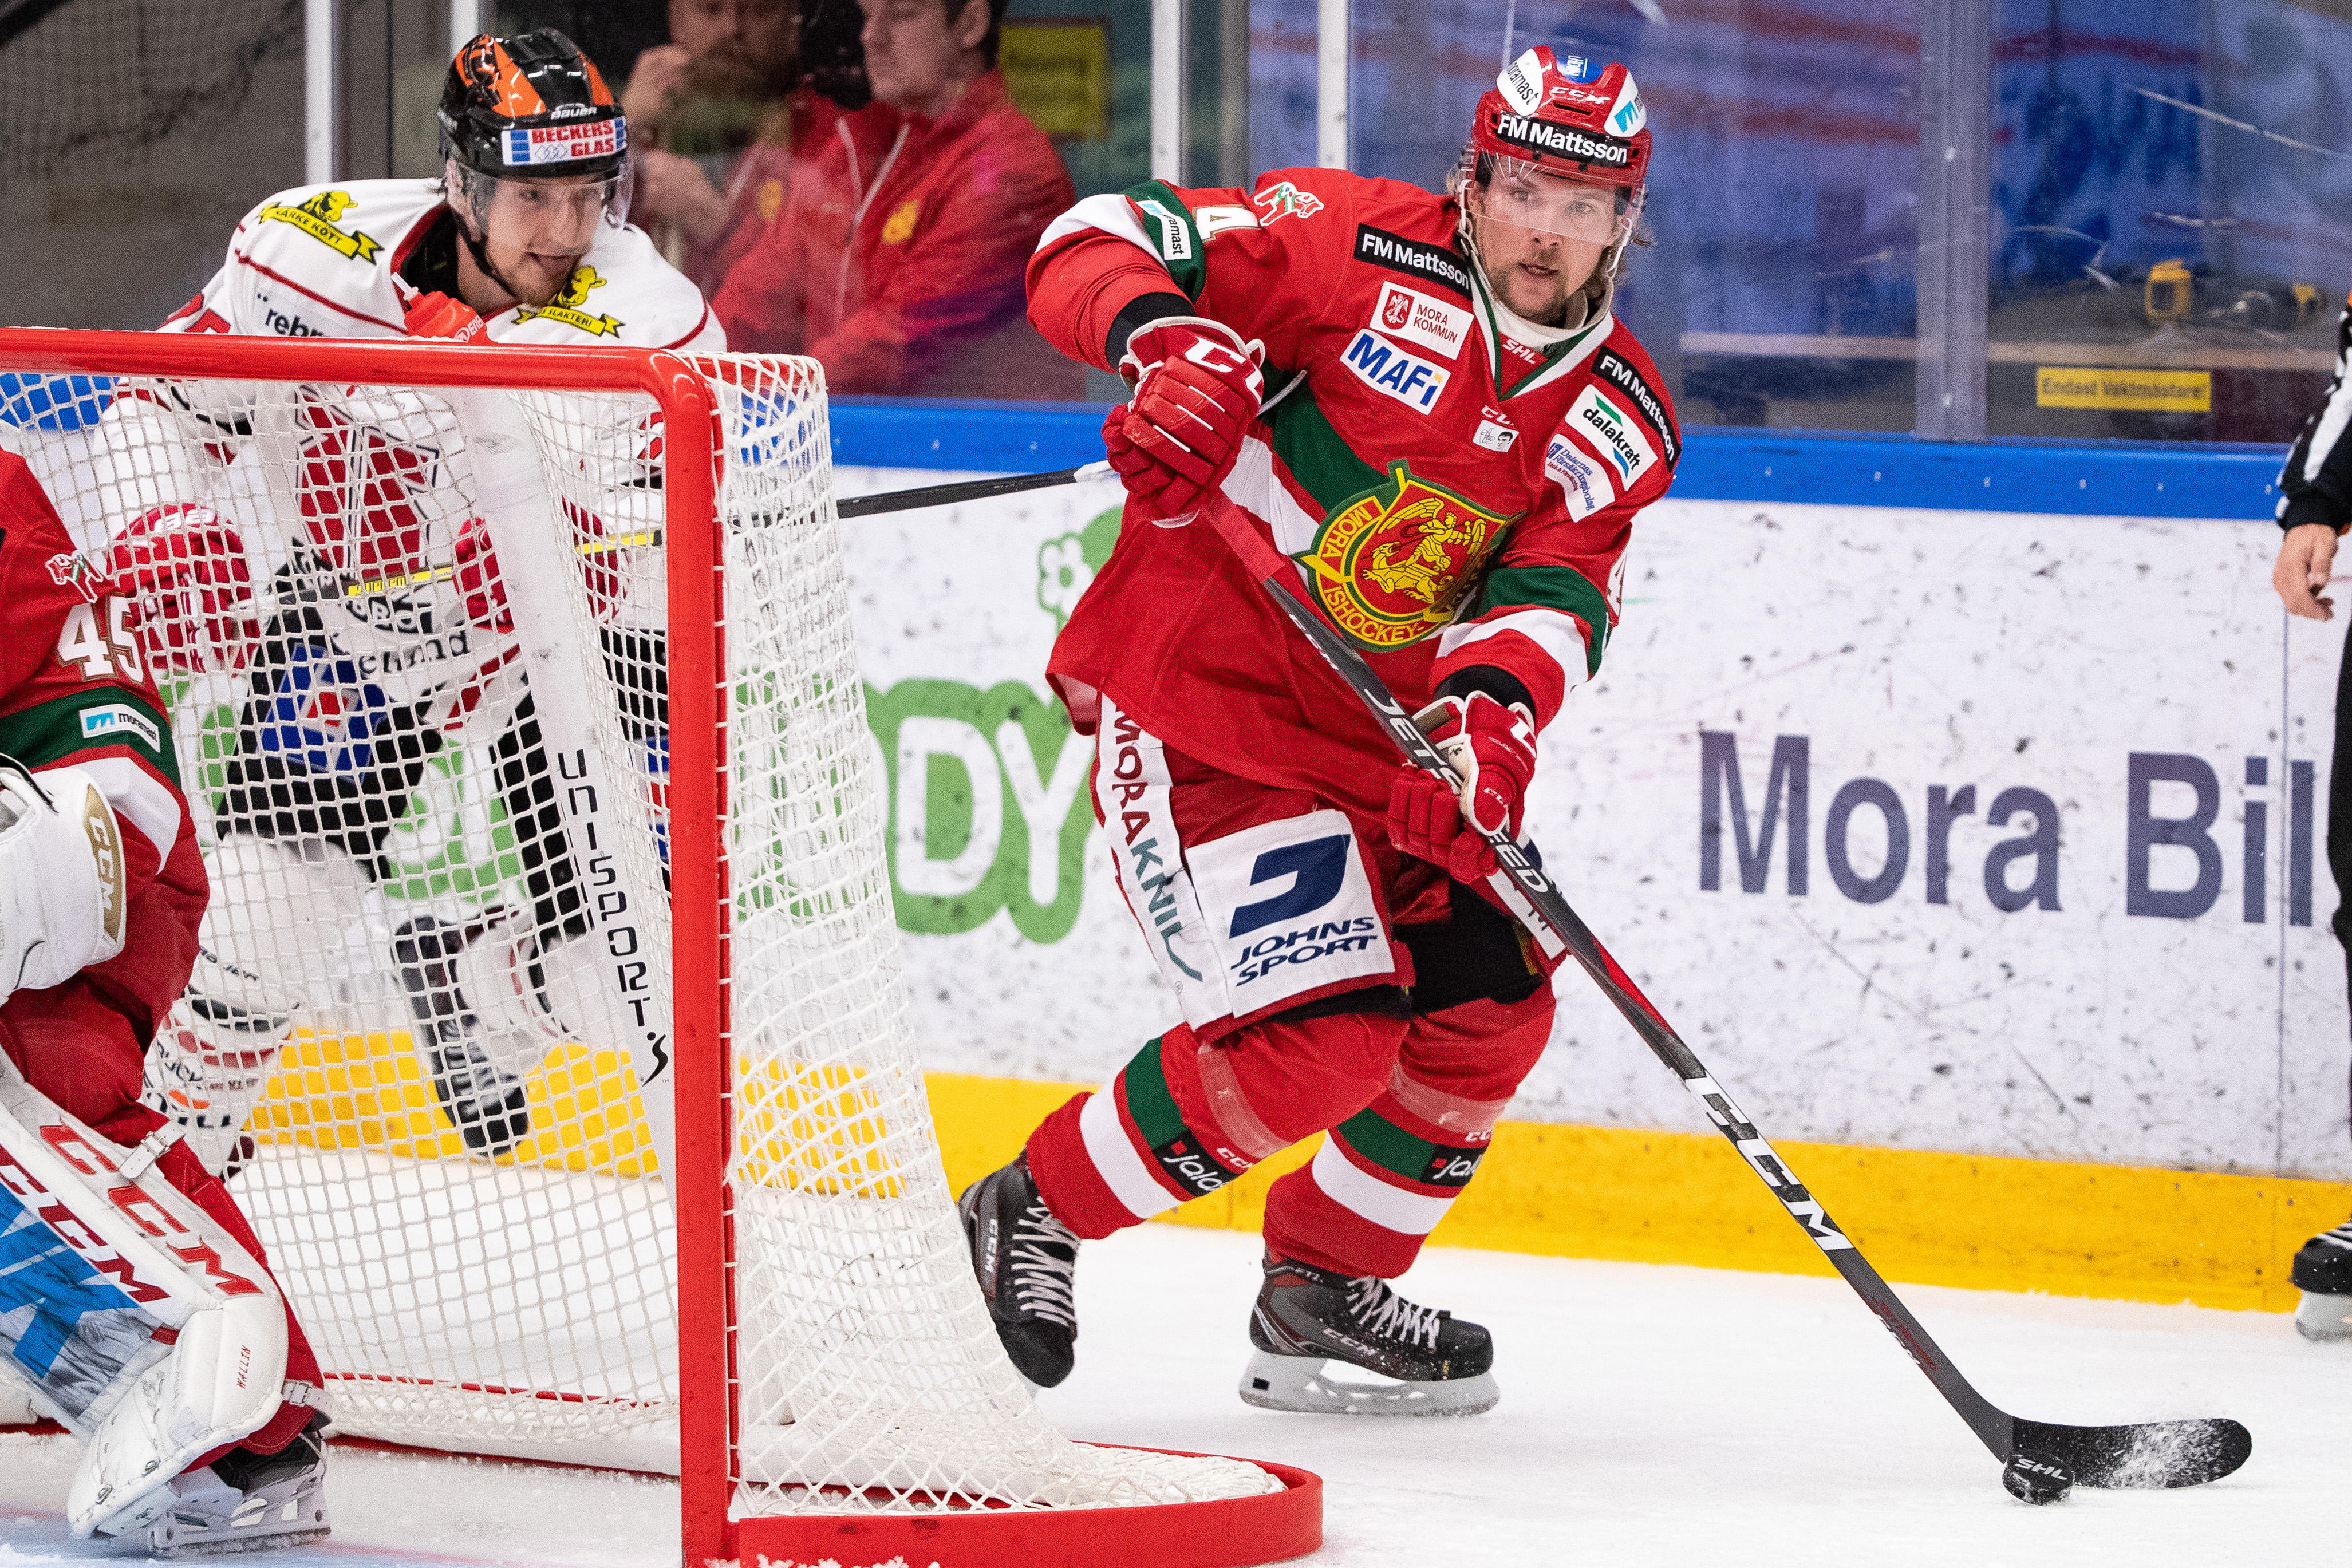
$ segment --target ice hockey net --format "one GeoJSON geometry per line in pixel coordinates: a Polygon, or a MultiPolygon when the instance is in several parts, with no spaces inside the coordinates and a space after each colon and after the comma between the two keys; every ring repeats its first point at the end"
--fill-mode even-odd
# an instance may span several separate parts
{"type": "MultiPolygon", "coordinates": [[[[150,1082],[213,1124],[200,1142],[257,1226],[326,1367],[337,1431],[424,1448],[683,1473],[687,1558],[929,1560],[964,1531],[971,1563],[1016,1524],[1023,1562],[1154,1553],[1182,1506],[1194,1562],[1262,1562],[1313,1544],[1312,1487],[1277,1467],[1070,1444],[1046,1423],[995,1341],[951,1207],[907,1018],[886,864],[883,768],[866,727],[833,501],[825,392],[810,361],[0,330],[0,426],[164,654],[173,746],[216,888],[196,977],[164,1033],[206,1071],[150,1082]]],[[[101,624],[86,656],[138,657],[101,624]]]]}

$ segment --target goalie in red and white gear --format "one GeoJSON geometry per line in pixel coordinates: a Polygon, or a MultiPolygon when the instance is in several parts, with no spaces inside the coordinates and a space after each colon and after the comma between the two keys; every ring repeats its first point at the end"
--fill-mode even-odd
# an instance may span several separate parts
{"type": "MultiPolygon", "coordinates": [[[[223,882],[185,1005],[174,1010],[149,1065],[149,1099],[197,1134],[215,1169],[234,1160],[236,1134],[285,1037],[301,1018],[388,1000],[410,1009],[428,1082],[471,1148],[498,1155],[530,1129],[523,1082],[553,1041],[595,1030],[578,1005],[588,959],[565,948],[581,925],[578,885],[544,792],[548,765],[516,653],[504,571],[474,505],[475,457],[446,397],[395,388],[211,382],[142,382],[116,399],[98,430],[94,497],[113,530],[111,562],[136,593],[143,644],[207,700],[241,710],[215,805],[223,882]],[[379,851],[432,760],[461,727],[499,738],[496,770],[522,873],[498,900],[386,906],[379,851]],[[309,916],[297,931],[264,929],[256,917],[294,907],[309,916]],[[367,994],[395,975],[403,996],[367,994]]],[[[493,344],[622,344],[719,352],[724,340],[696,292],[626,221],[626,125],[595,67],[559,32],[473,40],[452,61],[440,106],[445,176],[291,191],[257,206],[240,225],[221,271],[164,331],[441,339],[493,344]]],[[[659,664],[659,538],[658,436],[634,399],[520,393],[534,418],[562,425],[584,466],[563,479],[572,543],[590,559],[590,606],[613,653],[659,664]],[[641,565],[625,578],[606,565],[624,549],[641,565]]]]}
{"type": "Polygon", "coordinates": [[[1499,904],[1486,829],[1517,836],[1542,732],[1599,663],[1617,614],[1613,584],[1634,517],[1666,491],[1680,437],[1651,361],[1610,308],[1619,263],[1638,225],[1651,139],[1640,94],[1625,68],[1529,50],[1480,99],[1465,153],[1444,195],[1330,170],[1271,171],[1251,190],[1143,186],[1084,200],[1050,227],[1029,267],[1032,319],[1066,354],[1127,373],[1134,393],[1106,420],[1105,443],[1129,494],[1118,544],[1057,638],[1047,675],[1097,747],[1095,795],[1129,904],[1182,1016],[1100,1090],[1068,1101],[1030,1135],[1023,1156],[962,1195],[975,1268],[1012,1359],[1036,1383],[1059,1382],[1074,1360],[1073,1269],[1079,1245],[1217,1190],[1286,1145],[1327,1134],[1315,1160],[1272,1184],[1244,1400],[1274,1408],[1395,1414],[1481,1411],[1497,1399],[1486,1330],[1402,1299],[1391,1286],[1477,1171],[1496,1122],[1549,1038],[1549,965],[1499,904]],[[1251,530],[1296,563],[1306,594],[1410,709],[1454,768],[1453,789],[1399,764],[1394,742],[1287,623],[1226,531],[1251,530]]]}
{"type": "Polygon", "coordinates": [[[323,1395],[315,1356],[268,1273],[262,1248],[235,1202],[164,1117],[140,1102],[142,1056],[189,977],[208,886],[154,674],[130,624],[131,603],[104,569],[82,558],[24,461],[0,453],[0,1230],[9,1235],[11,1265],[0,1274],[0,1365],[85,1446],[67,1509],[77,1536],[146,1534],[152,1546],[255,1546],[323,1534],[323,1395]]]}

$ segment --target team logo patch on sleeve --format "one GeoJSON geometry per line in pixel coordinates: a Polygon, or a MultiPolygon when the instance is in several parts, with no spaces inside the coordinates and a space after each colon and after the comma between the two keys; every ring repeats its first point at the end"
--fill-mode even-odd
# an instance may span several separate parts
{"type": "Polygon", "coordinates": [[[1300,191],[1294,182],[1283,181],[1254,194],[1250,200],[1262,210],[1262,224],[1269,225],[1285,217],[1309,218],[1323,209],[1323,204],[1318,195],[1300,191]]]}
{"type": "Polygon", "coordinates": [[[1615,492],[1599,460],[1589,456],[1563,434],[1555,434],[1547,448],[1545,472],[1561,485],[1570,517],[1580,520],[1614,501],[1615,492]]]}
{"type": "Polygon", "coordinates": [[[1662,399],[1632,363],[1609,349],[1602,349],[1593,362],[1594,372],[1630,400],[1633,409],[1656,437],[1669,469],[1677,466],[1679,459],[1679,435],[1662,399]]]}
{"type": "Polygon", "coordinates": [[[1453,372],[1395,346],[1369,329],[1360,330],[1343,352],[1342,363],[1370,387],[1426,416],[1441,395],[1453,372]]]}
{"type": "Polygon", "coordinates": [[[1427,242],[1411,240],[1366,224],[1358,225],[1353,258],[1451,289],[1466,299],[1472,297],[1471,275],[1461,256],[1449,247],[1427,242]]]}
{"type": "Polygon", "coordinates": [[[347,258],[372,263],[381,252],[381,242],[363,233],[337,226],[342,215],[354,201],[348,192],[329,189],[294,206],[272,203],[262,207],[260,221],[285,223],[347,258]]]}
{"type": "Polygon", "coordinates": [[[118,738],[127,732],[142,741],[149,749],[160,750],[163,744],[160,728],[151,718],[127,705],[117,704],[84,709],[79,716],[84,740],[101,743],[111,738],[118,738]]]}
{"type": "Polygon", "coordinates": [[[1567,426],[1599,451],[1614,470],[1620,489],[1629,489],[1656,460],[1656,453],[1624,404],[1596,384],[1586,385],[1567,414],[1567,426]]]}
{"type": "Polygon", "coordinates": [[[516,311],[515,319],[518,324],[539,319],[557,320],[593,336],[615,336],[625,323],[611,316],[595,314],[585,308],[591,291],[607,284],[593,267],[583,264],[577,268],[548,306],[541,308],[524,308],[516,311]]]}
{"type": "Polygon", "coordinates": [[[1295,558],[1312,573],[1318,601],[1335,626],[1362,647],[1381,651],[1402,646],[1442,628],[1476,582],[1485,562],[1497,549],[1516,516],[1497,515],[1449,490],[1415,476],[1405,463],[1392,465],[1389,481],[1344,503],[1325,520],[1311,549],[1295,558]]]}

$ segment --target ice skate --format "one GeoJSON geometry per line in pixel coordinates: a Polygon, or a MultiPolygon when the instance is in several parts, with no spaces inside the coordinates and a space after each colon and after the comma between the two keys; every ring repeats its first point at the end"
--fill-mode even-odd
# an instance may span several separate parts
{"type": "Polygon", "coordinates": [[[512,1051],[493,1050],[501,1044],[469,1004],[458,978],[459,957],[479,932],[425,915],[410,922],[396,935],[393,951],[417,1024],[417,1048],[424,1070],[446,1113],[470,1150],[492,1155],[504,1154],[530,1133],[530,1116],[522,1076],[500,1061],[512,1051]]]}
{"type": "Polygon", "coordinates": [[[1244,1402],[1264,1408],[1307,1413],[1381,1416],[1466,1416],[1484,1412],[1496,1405],[1500,1393],[1491,1373],[1493,1344],[1486,1329],[1401,1298],[1385,1281],[1372,1276],[1350,1277],[1269,1255],[1265,1263],[1265,1281],[1252,1314],[1249,1335],[1256,1350],[1238,1386],[1244,1402]]]}
{"type": "Polygon", "coordinates": [[[2296,1330],[2308,1340],[2352,1342],[2352,1219],[2343,1225],[2313,1237],[2300,1249],[2293,1262],[2291,1282],[2303,1292],[2295,1317],[2296,1330]]]}
{"type": "Polygon", "coordinates": [[[331,1533],[322,1487],[326,1465],[323,1435],[328,1417],[318,1414],[284,1450],[262,1457],[239,1447],[206,1467],[184,1473],[170,1483],[173,1499],[163,1516],[148,1527],[149,1549],[163,1557],[184,1558],[268,1551],[317,1540],[331,1533]]]}
{"type": "Polygon", "coordinates": [[[1038,1387],[1053,1387],[1066,1379],[1074,1366],[1076,1330],[1073,1288],[1078,1239],[1045,1206],[1023,1155],[966,1188],[957,1203],[971,1249],[975,1272],[1007,1354],[1022,1375],[1038,1387]]]}

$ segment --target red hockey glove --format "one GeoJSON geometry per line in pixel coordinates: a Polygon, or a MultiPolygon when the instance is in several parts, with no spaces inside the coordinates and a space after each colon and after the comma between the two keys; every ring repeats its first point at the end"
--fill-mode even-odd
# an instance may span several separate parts
{"type": "Polygon", "coordinates": [[[450,340],[459,343],[487,341],[487,325],[482,317],[462,300],[436,291],[417,293],[404,300],[404,322],[407,334],[413,338],[450,340]]]}
{"type": "MultiPolygon", "coordinates": [[[[502,633],[514,628],[507,591],[487,521],[472,517],[460,528],[454,546],[456,586],[464,598],[464,611],[471,625],[502,633]]],[[[604,539],[601,519],[567,501],[562,505],[576,545],[583,547],[576,569],[583,573],[591,613],[601,622],[611,622],[619,603],[622,583],[612,549],[595,548],[604,539]]]]}
{"type": "Polygon", "coordinates": [[[135,519],[111,542],[108,563],[118,589],[133,601],[133,621],[142,651],[152,671],[164,672],[227,671],[241,667],[260,627],[253,610],[249,564],[239,532],[202,504],[177,503],[152,509],[135,519]]]}
{"type": "Polygon", "coordinates": [[[1224,324],[1194,316],[1155,319],[1134,333],[1118,368],[1133,389],[1129,402],[1111,411],[1103,428],[1108,456],[1129,493],[1147,505],[1161,526],[1175,527],[1191,521],[1205,494],[1215,489],[1230,471],[1244,434],[1262,401],[1264,345],[1244,341],[1224,324]]]}
{"type": "Polygon", "coordinates": [[[1479,830],[1498,831],[1515,839],[1518,836],[1524,797],[1535,769],[1535,735],[1532,720],[1522,708],[1475,692],[1465,697],[1443,697],[1415,717],[1459,781],[1455,789],[1415,768],[1405,766],[1392,781],[1388,821],[1391,841],[1399,851],[1445,867],[1454,880],[1473,883],[1495,873],[1499,862],[1479,830]]]}

